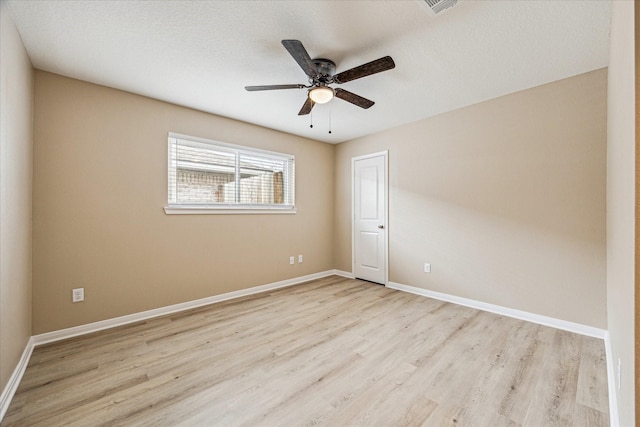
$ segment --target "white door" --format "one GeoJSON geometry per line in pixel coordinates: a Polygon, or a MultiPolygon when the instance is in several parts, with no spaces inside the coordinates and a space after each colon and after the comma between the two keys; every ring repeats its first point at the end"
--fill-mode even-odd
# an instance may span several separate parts
{"type": "Polygon", "coordinates": [[[386,215],[387,211],[386,186],[386,174],[387,152],[352,158],[353,180],[353,249],[354,271],[355,277],[386,285],[387,277],[387,232],[386,215]]]}

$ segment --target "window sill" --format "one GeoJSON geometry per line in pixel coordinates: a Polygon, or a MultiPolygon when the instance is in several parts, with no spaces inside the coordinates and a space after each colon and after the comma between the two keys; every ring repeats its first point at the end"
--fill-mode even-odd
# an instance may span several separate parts
{"type": "Polygon", "coordinates": [[[231,214],[235,215],[240,214],[297,214],[297,208],[232,208],[210,207],[175,206],[165,206],[164,209],[165,214],[170,215],[221,215],[227,215],[231,214]]]}

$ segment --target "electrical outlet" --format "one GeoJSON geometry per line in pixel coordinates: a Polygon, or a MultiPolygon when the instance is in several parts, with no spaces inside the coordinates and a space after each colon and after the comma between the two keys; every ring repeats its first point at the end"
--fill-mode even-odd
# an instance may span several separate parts
{"type": "Polygon", "coordinates": [[[431,267],[430,263],[424,263],[424,272],[426,273],[430,273],[431,271],[431,267]]]}
{"type": "Polygon", "coordinates": [[[617,363],[617,373],[616,371],[617,379],[617,385],[619,391],[621,387],[621,360],[622,359],[618,358],[617,363]]]}
{"type": "Polygon", "coordinates": [[[303,261],[303,255],[298,255],[298,263],[302,263],[303,261]]]}
{"type": "Polygon", "coordinates": [[[76,288],[72,290],[72,301],[73,303],[80,302],[84,301],[84,288],[76,288]]]}
{"type": "Polygon", "coordinates": [[[294,256],[290,256],[290,259],[289,260],[291,265],[295,264],[295,258],[294,256]]]}

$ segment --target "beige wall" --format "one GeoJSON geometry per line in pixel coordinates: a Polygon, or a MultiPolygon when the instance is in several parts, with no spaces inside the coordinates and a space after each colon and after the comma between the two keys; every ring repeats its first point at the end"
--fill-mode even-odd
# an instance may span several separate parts
{"type": "Polygon", "coordinates": [[[612,6],[611,42],[609,66],[607,177],[607,287],[608,321],[613,366],[617,368],[617,360],[621,360],[621,373],[622,379],[619,389],[616,389],[621,426],[631,426],[635,424],[634,403],[634,265],[635,193],[634,183],[635,177],[635,122],[634,47],[634,3],[627,1],[614,1],[612,6]]]}
{"type": "Polygon", "coordinates": [[[124,92],[37,71],[36,84],[34,139],[34,200],[33,333],[37,334],[332,269],[333,207],[333,146],[169,104],[124,92]],[[296,215],[165,215],[163,208],[167,202],[167,135],[169,131],[291,154],[296,156],[296,215]],[[85,302],[71,304],[71,288],[85,287],[85,302]],[[303,264],[289,265],[289,255],[304,254],[303,264]]]}
{"type": "Polygon", "coordinates": [[[607,70],[600,70],[482,103],[339,145],[336,154],[335,268],[351,271],[351,157],[389,149],[389,277],[391,281],[606,329],[605,241],[606,92],[607,70]],[[423,262],[431,262],[431,274],[423,272],[423,262]]]}
{"type": "Polygon", "coordinates": [[[33,112],[33,70],[19,35],[3,0],[0,4],[0,344],[0,390],[3,390],[15,368],[31,335],[31,261],[32,164],[33,142],[32,122],[33,112]]]}

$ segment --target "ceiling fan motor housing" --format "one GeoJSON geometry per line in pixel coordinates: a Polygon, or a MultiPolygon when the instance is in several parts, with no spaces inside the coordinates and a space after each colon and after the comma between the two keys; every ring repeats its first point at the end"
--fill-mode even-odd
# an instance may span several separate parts
{"type": "Polygon", "coordinates": [[[316,66],[318,73],[321,78],[321,82],[324,77],[324,83],[328,83],[330,79],[326,77],[331,77],[335,74],[336,68],[336,64],[332,61],[328,59],[322,58],[312,60],[316,66]]]}

